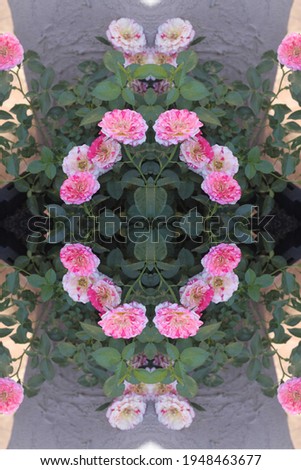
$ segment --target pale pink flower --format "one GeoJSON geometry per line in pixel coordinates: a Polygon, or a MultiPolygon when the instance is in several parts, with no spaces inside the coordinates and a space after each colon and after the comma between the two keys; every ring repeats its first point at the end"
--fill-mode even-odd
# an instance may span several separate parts
{"type": "Polygon", "coordinates": [[[193,39],[195,35],[195,32],[190,22],[186,20],[186,21],[180,18],[174,18],[166,21],[166,22],[159,26],[155,41],[156,48],[163,52],[170,54],[179,52],[187,48],[189,44],[193,39]]]}
{"type": "Polygon", "coordinates": [[[241,197],[241,189],[237,181],[231,176],[223,172],[214,171],[206,177],[201,185],[202,190],[209,196],[210,200],[219,204],[224,205],[231,205],[236,203],[241,197]]]}
{"type": "Polygon", "coordinates": [[[98,266],[100,262],[99,258],[92,252],[91,248],[83,245],[79,243],[73,244],[67,244],[61,249],[60,254],[60,258],[62,263],[64,267],[73,273],[79,276],[89,276],[94,273],[98,266]]]}
{"type": "Polygon", "coordinates": [[[145,82],[141,80],[136,79],[129,82],[128,87],[135,93],[144,95],[143,94],[147,91],[148,87],[148,84],[145,82]]]}
{"type": "Polygon", "coordinates": [[[119,305],[121,301],[121,296],[122,292],[121,288],[114,283],[113,280],[106,276],[102,275],[89,287],[88,292],[88,297],[91,303],[99,312],[104,313],[109,309],[111,309],[119,305]]]}
{"type": "Polygon", "coordinates": [[[146,132],[148,127],[141,114],[135,111],[128,109],[119,110],[117,109],[105,113],[102,119],[97,125],[102,128],[102,131],[105,135],[122,143],[136,146],[146,141],[146,132]]]}
{"type": "Polygon", "coordinates": [[[286,66],[290,69],[296,71],[301,70],[301,34],[293,32],[294,33],[287,34],[284,38],[279,46],[277,51],[278,55],[278,60],[281,64],[286,66]]]}
{"type": "Polygon", "coordinates": [[[179,338],[187,338],[196,334],[199,328],[203,323],[195,312],[177,304],[173,304],[169,302],[165,302],[156,306],[155,310],[156,314],[153,321],[159,332],[163,335],[174,339],[179,338]]]}
{"type": "Polygon", "coordinates": [[[169,429],[176,430],[180,430],[186,428],[190,426],[195,416],[195,412],[189,403],[185,398],[177,396],[173,394],[166,394],[168,395],[163,395],[158,398],[155,404],[155,407],[159,422],[160,422],[164,425],[169,429]]]}
{"type": "Polygon", "coordinates": [[[115,20],[111,22],[108,29],[106,33],[108,39],[112,44],[115,48],[129,54],[136,53],[142,51],[145,47],[146,43],[146,39],[143,31],[143,27],[136,23],[133,19],[125,18],[120,18],[119,20],[115,20]]]}
{"type": "Polygon", "coordinates": [[[109,407],[106,413],[106,418],[107,416],[109,422],[112,427],[117,428],[121,430],[127,430],[132,429],[143,421],[143,419],[146,409],[146,405],[145,401],[141,396],[132,394],[133,395],[126,395],[115,399],[109,407]]]}
{"type": "Polygon", "coordinates": [[[101,321],[97,323],[102,327],[105,334],[114,338],[120,338],[129,339],[141,334],[147,323],[146,310],[145,306],[136,302],[130,302],[132,303],[120,305],[113,309],[108,311],[102,316],[101,321]]]}
{"type": "Polygon", "coordinates": [[[135,394],[133,395],[138,395],[144,398],[144,399],[148,399],[150,394],[149,385],[142,382],[135,384],[129,383],[131,382],[124,381],[125,388],[124,391],[124,395],[135,394]]]}
{"type": "Polygon", "coordinates": [[[148,395],[148,399],[152,400],[156,400],[157,398],[167,394],[177,395],[177,381],[175,381],[169,384],[158,383],[154,384],[149,384],[148,395]]]}
{"type": "Polygon", "coordinates": [[[133,368],[141,368],[148,365],[149,360],[148,362],[147,356],[143,353],[139,353],[135,355],[126,363],[129,365],[133,368]]]}
{"type": "Polygon", "coordinates": [[[278,400],[285,412],[295,415],[296,414],[301,414],[301,377],[293,377],[284,383],[279,386],[278,391],[278,400]]]}
{"type": "Polygon", "coordinates": [[[88,172],[92,174],[96,177],[98,177],[100,173],[99,169],[88,159],[88,154],[89,146],[85,145],[80,146],[76,146],[71,149],[68,154],[63,160],[62,168],[64,172],[68,177],[78,172],[88,172]]]}
{"type": "Polygon", "coordinates": [[[7,377],[5,378],[0,378],[0,414],[10,415],[16,412],[23,400],[24,396],[23,389],[22,385],[7,377]]]}
{"type": "Polygon", "coordinates": [[[172,109],[161,114],[156,121],[153,127],[154,131],[156,132],[155,139],[159,144],[166,146],[179,143],[191,137],[193,137],[200,132],[200,128],[204,125],[199,119],[196,113],[185,109],[177,110],[179,109],[172,109]]]}
{"type": "Polygon", "coordinates": [[[197,134],[194,138],[186,139],[180,146],[180,154],[179,156],[180,160],[184,161],[191,170],[199,174],[202,174],[202,171],[206,165],[210,163],[213,158],[213,150],[211,146],[208,141],[199,134],[197,134]]]}
{"type": "Polygon", "coordinates": [[[214,292],[212,287],[207,283],[198,275],[190,279],[186,285],[180,288],[180,300],[182,305],[199,313],[206,309],[209,305],[212,300],[214,292]]]}
{"type": "Polygon", "coordinates": [[[137,64],[142,65],[149,64],[149,57],[150,57],[148,48],[139,52],[133,54],[125,53],[124,56],[125,60],[124,67],[126,67],[132,64],[137,64]]]}
{"type": "Polygon", "coordinates": [[[241,259],[241,250],[234,244],[229,244],[223,243],[216,246],[212,247],[206,255],[202,258],[201,262],[206,271],[213,276],[223,276],[235,269],[238,265],[241,259]]]}
{"type": "Polygon", "coordinates": [[[213,145],[212,147],[213,153],[213,157],[210,162],[207,163],[202,169],[202,175],[206,177],[209,173],[216,172],[223,172],[230,176],[234,176],[238,172],[239,168],[238,159],[234,156],[232,152],[229,148],[225,146],[213,145]]]}
{"type": "Polygon", "coordinates": [[[222,302],[226,302],[231,298],[233,294],[238,288],[239,283],[239,279],[237,275],[232,271],[224,275],[220,276],[213,276],[203,270],[201,277],[213,288],[214,294],[212,300],[212,302],[216,304],[222,302]]]}
{"type": "Polygon", "coordinates": [[[148,63],[151,64],[161,65],[165,64],[169,64],[175,67],[177,67],[177,53],[173,53],[171,54],[163,52],[154,48],[150,48],[148,52],[148,63]]]}
{"type": "Polygon", "coordinates": [[[80,276],[71,272],[67,272],[63,277],[62,282],[64,289],[75,302],[87,303],[89,302],[88,291],[89,287],[100,278],[100,274],[96,272],[93,273],[89,276],[80,276]]]}
{"type": "Polygon", "coordinates": [[[167,355],[160,353],[158,353],[154,356],[153,361],[153,365],[160,368],[167,368],[174,364],[174,361],[170,359],[167,355]]]}
{"type": "Polygon", "coordinates": [[[17,37],[10,33],[0,34],[0,71],[7,71],[13,68],[17,65],[21,64],[24,58],[24,51],[22,46],[17,37]]]}
{"type": "Polygon", "coordinates": [[[73,174],[67,179],[63,183],[60,189],[60,198],[67,204],[74,204],[79,205],[91,200],[92,196],[99,190],[100,186],[99,182],[97,180],[90,172],[86,171],[82,172],[80,171],[73,174]]]}
{"type": "Polygon", "coordinates": [[[168,80],[159,80],[153,84],[153,90],[158,94],[163,94],[167,92],[171,89],[172,85],[171,84],[168,80]]]}
{"type": "Polygon", "coordinates": [[[100,136],[93,141],[88,149],[87,155],[88,159],[93,163],[99,174],[103,174],[112,169],[115,163],[121,160],[122,157],[120,144],[116,141],[112,139],[106,137],[104,134],[100,133],[100,136]]]}

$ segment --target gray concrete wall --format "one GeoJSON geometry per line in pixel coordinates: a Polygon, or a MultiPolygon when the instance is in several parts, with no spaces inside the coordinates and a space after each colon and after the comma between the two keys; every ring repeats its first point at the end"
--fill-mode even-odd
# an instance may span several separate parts
{"type": "Polygon", "coordinates": [[[26,48],[37,50],[47,64],[51,64],[59,73],[61,77],[72,77],[77,64],[87,58],[99,59],[104,48],[94,37],[98,35],[104,35],[107,27],[111,20],[121,17],[131,17],[144,26],[148,39],[153,39],[157,26],[168,18],[181,17],[191,21],[199,35],[206,36],[206,40],[197,47],[202,58],[222,61],[226,66],[227,74],[233,78],[241,75],[250,64],[255,64],[265,50],[276,48],[286,32],[289,14],[293,0],[9,0],[15,32],[26,48]],[[151,7],[145,4],[156,2],[156,5],[151,7]]]}

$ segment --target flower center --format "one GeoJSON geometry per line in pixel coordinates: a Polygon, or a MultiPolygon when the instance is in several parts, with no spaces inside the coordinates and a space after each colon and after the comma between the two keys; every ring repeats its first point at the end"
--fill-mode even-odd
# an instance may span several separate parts
{"type": "Polygon", "coordinates": [[[88,283],[87,279],[83,277],[82,279],[81,277],[78,281],[78,285],[83,288],[87,288],[88,284],[88,283]]]}
{"type": "Polygon", "coordinates": [[[292,393],[292,399],[297,402],[300,401],[301,401],[301,389],[300,391],[298,390],[294,391],[292,393]]]}
{"type": "Polygon", "coordinates": [[[88,162],[85,160],[81,160],[78,164],[78,168],[83,171],[83,170],[87,169],[88,165],[88,162]]]}
{"type": "Polygon", "coordinates": [[[173,29],[168,32],[170,33],[167,33],[167,37],[171,40],[175,40],[179,38],[180,34],[180,31],[178,31],[174,29],[173,29]]]}
{"type": "Polygon", "coordinates": [[[220,278],[216,278],[214,281],[214,287],[221,287],[223,284],[223,280],[220,278]]]}
{"type": "Polygon", "coordinates": [[[1,46],[0,49],[0,56],[1,56],[5,57],[8,53],[8,50],[6,46],[1,46]]]}
{"type": "Polygon", "coordinates": [[[301,47],[299,46],[295,46],[292,51],[293,58],[294,57],[299,57],[301,54],[301,47]]]}
{"type": "Polygon", "coordinates": [[[223,167],[223,163],[220,161],[215,161],[214,164],[215,169],[218,170],[222,169],[223,167]]]}
{"type": "Polygon", "coordinates": [[[9,396],[9,393],[5,391],[1,391],[3,392],[0,392],[0,402],[4,402],[4,403],[8,400],[9,396]]]}

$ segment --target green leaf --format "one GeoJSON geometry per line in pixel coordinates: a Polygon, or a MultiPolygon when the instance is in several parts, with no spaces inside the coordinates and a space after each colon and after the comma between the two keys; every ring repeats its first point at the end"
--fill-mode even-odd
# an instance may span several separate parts
{"type": "Polygon", "coordinates": [[[54,289],[51,285],[45,284],[41,287],[41,293],[40,291],[41,299],[45,302],[49,300],[53,297],[54,293],[54,289]]]}
{"type": "Polygon", "coordinates": [[[249,180],[253,178],[256,174],[256,169],[255,165],[251,163],[247,163],[245,167],[245,174],[246,176],[249,180]]]}
{"type": "Polygon", "coordinates": [[[178,88],[174,87],[168,91],[166,98],[166,106],[168,106],[175,102],[176,102],[180,95],[178,88]]]}
{"type": "Polygon", "coordinates": [[[135,343],[131,343],[129,344],[123,348],[122,353],[122,357],[123,359],[128,361],[129,360],[132,358],[135,352],[135,343]]]}
{"type": "Polygon", "coordinates": [[[298,289],[298,286],[295,279],[294,275],[288,272],[284,272],[282,275],[282,282],[281,286],[285,294],[289,294],[298,289]]]}
{"type": "Polygon", "coordinates": [[[294,328],[287,330],[293,335],[299,338],[301,338],[301,328],[294,328]]]}
{"type": "Polygon", "coordinates": [[[206,351],[203,349],[196,347],[191,347],[186,349],[181,353],[180,357],[180,361],[184,364],[187,371],[190,371],[199,367],[205,363],[208,358],[210,354],[206,351]]]}
{"type": "Polygon", "coordinates": [[[154,218],[160,215],[164,209],[166,204],[167,198],[167,192],[162,188],[158,188],[153,185],[147,185],[147,186],[135,189],[134,197],[135,203],[141,215],[143,215],[148,218],[154,218]]]}
{"type": "Polygon", "coordinates": [[[134,253],[135,256],[138,260],[148,262],[154,262],[158,260],[163,260],[167,255],[167,250],[166,243],[162,235],[159,235],[159,238],[151,232],[148,235],[148,239],[142,242],[138,242],[135,244],[134,253]]]}
{"type": "Polygon", "coordinates": [[[47,282],[47,283],[52,285],[55,284],[57,278],[56,273],[53,269],[49,269],[46,273],[45,275],[45,279],[47,282]]]}
{"type": "Polygon", "coordinates": [[[135,106],[136,100],[135,101],[135,96],[133,92],[130,88],[124,88],[122,91],[122,98],[126,101],[124,102],[131,104],[129,105],[135,106]]]}
{"type": "Polygon", "coordinates": [[[199,115],[200,120],[206,123],[210,124],[214,126],[221,126],[221,123],[217,116],[211,111],[210,111],[205,108],[201,107],[198,107],[193,110],[197,113],[198,117],[199,115]]]}
{"type": "Polygon", "coordinates": [[[115,349],[110,347],[105,347],[97,350],[92,353],[93,358],[94,358],[97,363],[97,364],[106,369],[111,371],[115,371],[117,365],[121,362],[122,358],[120,353],[115,349]]]}
{"type": "Polygon", "coordinates": [[[255,164],[256,169],[261,172],[265,174],[269,174],[273,172],[274,171],[274,167],[271,162],[264,160],[263,160],[258,163],[255,164]]]}
{"type": "Polygon", "coordinates": [[[148,88],[146,92],[145,92],[143,96],[145,101],[147,105],[153,105],[156,103],[158,96],[152,88],[148,88]]]}
{"type": "Polygon", "coordinates": [[[261,370],[261,364],[259,360],[260,359],[255,358],[253,360],[252,358],[247,368],[247,376],[249,380],[255,380],[258,376],[261,370]]]}
{"type": "Polygon", "coordinates": [[[58,343],[57,346],[58,349],[61,354],[65,357],[72,357],[76,350],[76,348],[72,343],[68,343],[64,342],[62,343],[58,343]]]}
{"type": "Polygon", "coordinates": [[[166,343],[166,352],[170,359],[173,360],[177,360],[179,357],[180,356],[178,348],[170,343],[166,343]]]}
{"type": "Polygon", "coordinates": [[[168,376],[169,372],[167,369],[157,369],[151,372],[148,371],[144,369],[134,369],[133,372],[134,377],[143,383],[152,384],[161,382],[168,376]]]}
{"type": "Polygon", "coordinates": [[[239,92],[235,91],[230,91],[225,97],[225,102],[232,106],[242,106],[244,103],[244,101],[242,97],[239,92]]]}
{"type": "Polygon", "coordinates": [[[58,104],[61,106],[69,106],[76,102],[76,97],[73,92],[69,91],[65,91],[59,95],[58,100],[58,104]]]}
{"type": "Polygon", "coordinates": [[[106,108],[102,107],[98,107],[87,113],[83,118],[80,123],[80,126],[84,126],[92,124],[99,122],[102,118],[106,111],[106,108]]]}
{"type": "Polygon", "coordinates": [[[195,51],[189,50],[185,51],[183,51],[178,54],[177,59],[177,64],[179,65],[183,64],[183,72],[187,74],[187,73],[191,71],[197,66],[199,59],[198,55],[195,51]]]}
{"type": "Polygon", "coordinates": [[[7,288],[9,291],[9,292],[13,294],[16,293],[20,286],[19,281],[19,274],[17,271],[13,271],[13,272],[8,274],[6,277],[6,282],[7,288]]]}
{"type": "Polygon", "coordinates": [[[245,274],[245,280],[247,284],[251,285],[256,283],[256,281],[257,277],[255,272],[251,269],[248,269],[245,274]]]}
{"type": "Polygon", "coordinates": [[[112,80],[108,79],[99,83],[94,89],[91,94],[97,98],[102,101],[111,101],[117,99],[121,93],[121,87],[112,81],[112,80]]]}
{"type": "Polygon", "coordinates": [[[53,69],[51,68],[46,68],[43,72],[40,78],[40,83],[43,89],[49,89],[51,86],[53,82],[55,77],[55,73],[53,69]]]}
{"type": "Polygon", "coordinates": [[[219,323],[213,323],[209,325],[203,326],[199,329],[198,333],[193,337],[196,341],[203,341],[207,339],[212,337],[219,329],[221,325],[221,322],[217,322],[219,323]]]}
{"type": "Polygon", "coordinates": [[[147,343],[151,342],[155,343],[159,343],[163,341],[164,337],[158,332],[157,328],[153,327],[146,326],[143,331],[137,338],[141,343],[147,343]]]}
{"type": "Polygon", "coordinates": [[[154,64],[145,64],[147,65],[142,65],[136,68],[136,69],[133,74],[133,78],[136,79],[144,79],[150,76],[154,77],[156,79],[163,79],[168,77],[168,74],[164,67],[154,64]]]}
{"type": "Polygon", "coordinates": [[[118,63],[122,64],[123,65],[125,60],[123,55],[121,52],[113,50],[109,50],[104,54],[103,59],[104,64],[107,69],[114,73],[118,70],[118,63]]]}
{"type": "Polygon", "coordinates": [[[8,173],[16,177],[20,176],[19,175],[19,166],[20,162],[17,155],[13,153],[5,163],[6,169],[8,173]]]}
{"type": "Polygon", "coordinates": [[[0,338],[2,338],[9,335],[13,330],[12,328],[0,328],[0,338]]]}
{"type": "Polygon", "coordinates": [[[28,171],[33,174],[37,174],[43,171],[44,171],[44,167],[45,165],[42,161],[38,160],[33,160],[35,161],[30,162],[27,168],[27,172],[28,171]]]}
{"type": "Polygon", "coordinates": [[[105,38],[101,36],[96,36],[95,39],[96,39],[107,46],[112,46],[112,44],[105,38]]]}
{"type": "Polygon", "coordinates": [[[225,348],[225,352],[231,357],[235,357],[239,355],[242,351],[244,347],[244,346],[242,343],[238,342],[231,342],[233,343],[229,343],[225,348]]]}
{"type": "Polygon", "coordinates": [[[106,396],[113,398],[120,396],[123,393],[124,389],[124,384],[119,382],[118,378],[114,375],[113,375],[106,380],[103,387],[103,390],[106,396]]]}
{"type": "Polygon", "coordinates": [[[48,356],[50,352],[51,348],[51,342],[47,334],[43,332],[40,338],[39,350],[44,356],[48,356]]]}
{"type": "Polygon", "coordinates": [[[257,277],[256,282],[261,288],[265,288],[270,286],[272,285],[274,281],[274,277],[273,276],[268,274],[264,274],[264,275],[257,277]]]}
{"type": "Polygon", "coordinates": [[[87,323],[81,322],[80,323],[81,327],[83,330],[88,336],[88,338],[90,338],[94,339],[98,341],[103,341],[107,338],[100,326],[95,326],[87,323]]]}
{"type": "Polygon", "coordinates": [[[198,385],[196,381],[191,377],[189,375],[185,375],[184,377],[183,384],[178,383],[177,386],[177,390],[180,395],[189,399],[194,397],[198,392],[198,385]]]}
{"type": "Polygon", "coordinates": [[[157,353],[157,347],[152,343],[147,343],[144,349],[144,353],[147,357],[148,360],[153,360],[155,356],[157,353]]]}
{"type": "Polygon", "coordinates": [[[195,80],[196,79],[192,79],[184,83],[180,88],[180,93],[182,97],[190,101],[199,101],[205,98],[206,97],[210,94],[206,87],[199,81],[195,80]]]}
{"type": "Polygon", "coordinates": [[[40,362],[39,367],[41,373],[43,377],[47,380],[51,380],[54,378],[55,374],[55,370],[53,364],[51,360],[47,358],[43,358],[40,362]]]}
{"type": "Polygon", "coordinates": [[[286,155],[283,156],[282,163],[282,172],[284,176],[287,176],[293,173],[294,173],[296,167],[297,161],[297,160],[294,156],[286,154],[286,155]]]}
{"type": "Polygon", "coordinates": [[[260,287],[258,285],[254,284],[255,285],[250,285],[247,290],[249,297],[256,302],[259,302],[260,298],[260,287]]]}
{"type": "Polygon", "coordinates": [[[247,79],[249,84],[252,89],[257,89],[260,87],[261,83],[261,78],[256,69],[252,67],[250,67],[247,71],[247,79]]]}

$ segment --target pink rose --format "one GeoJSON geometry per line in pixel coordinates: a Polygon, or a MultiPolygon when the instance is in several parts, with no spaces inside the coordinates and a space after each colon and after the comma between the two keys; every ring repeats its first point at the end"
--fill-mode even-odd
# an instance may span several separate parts
{"type": "Polygon", "coordinates": [[[114,282],[108,277],[103,275],[90,286],[88,290],[88,297],[91,303],[99,312],[104,313],[109,309],[112,309],[120,304],[122,291],[120,287],[114,284],[114,282]]]}
{"type": "Polygon", "coordinates": [[[224,172],[214,171],[206,177],[201,185],[202,190],[208,195],[211,201],[216,202],[221,205],[234,204],[241,198],[241,189],[237,181],[230,176],[224,172]]]}
{"type": "Polygon", "coordinates": [[[87,303],[89,302],[88,291],[89,287],[100,278],[100,274],[96,272],[93,273],[89,276],[80,276],[71,272],[67,272],[63,277],[62,282],[64,289],[75,302],[87,303]]]}
{"type": "Polygon", "coordinates": [[[278,55],[278,60],[281,64],[286,66],[290,69],[294,71],[301,70],[301,33],[291,33],[286,35],[279,46],[277,51],[278,55]]]}
{"type": "Polygon", "coordinates": [[[89,146],[85,145],[76,146],[71,149],[68,154],[63,161],[62,168],[64,172],[68,177],[78,172],[88,172],[92,174],[96,177],[100,176],[100,171],[88,158],[88,154],[89,146]]]}
{"type": "Polygon", "coordinates": [[[0,414],[10,415],[14,413],[19,407],[23,400],[24,396],[23,389],[22,385],[7,377],[5,378],[0,378],[0,414]]]}
{"type": "Polygon", "coordinates": [[[229,148],[225,146],[213,145],[212,148],[213,153],[213,157],[210,162],[207,163],[203,168],[201,173],[204,177],[213,172],[223,172],[230,176],[234,176],[238,172],[239,168],[238,159],[234,156],[232,152],[229,148]]]}
{"type": "Polygon", "coordinates": [[[146,409],[146,404],[144,398],[138,395],[130,394],[115,399],[109,407],[106,413],[106,418],[107,416],[109,422],[112,427],[117,428],[121,430],[127,430],[132,429],[136,426],[143,421],[143,419],[146,409]]]}
{"type": "Polygon", "coordinates": [[[295,415],[296,414],[301,414],[301,377],[297,378],[298,377],[293,377],[284,383],[279,386],[278,391],[278,400],[285,412],[295,415]]]}
{"type": "Polygon", "coordinates": [[[73,244],[67,244],[61,249],[60,254],[60,258],[63,266],[71,272],[80,276],[89,276],[94,273],[98,266],[100,262],[99,258],[93,253],[90,247],[87,247],[79,243],[73,244]]]}
{"type": "Polygon", "coordinates": [[[116,141],[112,139],[107,138],[104,134],[100,133],[102,134],[92,142],[88,150],[87,155],[88,159],[93,163],[99,172],[99,174],[103,174],[112,169],[115,163],[119,161],[122,157],[120,144],[116,141]]]}
{"type": "Polygon", "coordinates": [[[207,308],[212,300],[214,292],[212,287],[202,279],[200,275],[190,278],[186,285],[180,288],[180,298],[181,304],[190,309],[194,309],[198,314],[207,308]]]}
{"type": "Polygon", "coordinates": [[[140,52],[132,54],[126,53],[124,53],[125,63],[124,62],[124,67],[126,67],[132,64],[136,64],[143,65],[150,63],[149,60],[149,51],[150,50],[146,49],[140,52]]]}
{"type": "Polygon", "coordinates": [[[214,292],[212,302],[216,304],[221,302],[225,302],[229,300],[232,296],[234,292],[238,289],[239,282],[239,278],[235,273],[231,271],[225,275],[219,276],[213,276],[203,270],[201,276],[212,288],[214,292]]]}
{"type": "Polygon", "coordinates": [[[190,426],[195,416],[195,412],[190,404],[187,399],[173,394],[166,394],[158,397],[156,402],[155,407],[159,422],[165,425],[169,429],[176,430],[180,430],[186,428],[190,426]]]}
{"type": "Polygon", "coordinates": [[[223,243],[216,246],[212,247],[209,251],[203,258],[201,262],[203,266],[210,275],[215,276],[221,276],[225,275],[237,267],[241,259],[241,250],[234,244],[227,244],[223,243]]]}
{"type": "Polygon", "coordinates": [[[24,51],[22,46],[17,37],[10,33],[6,33],[4,34],[0,34],[0,71],[7,71],[13,68],[17,65],[21,64],[24,58],[24,51]]]}
{"type": "Polygon", "coordinates": [[[184,161],[191,170],[199,174],[202,174],[202,171],[207,164],[210,164],[214,156],[212,148],[208,141],[199,134],[198,134],[193,138],[187,139],[181,144],[180,149],[180,154],[179,156],[180,160],[184,161]]]}
{"type": "Polygon", "coordinates": [[[155,310],[156,314],[153,321],[159,332],[163,335],[174,339],[179,338],[187,338],[196,335],[199,328],[203,323],[195,312],[181,305],[165,302],[156,306],[155,310]]]}
{"type": "Polygon", "coordinates": [[[156,121],[153,127],[154,131],[156,132],[155,139],[159,144],[166,146],[179,143],[194,136],[200,132],[200,128],[204,125],[199,119],[196,113],[183,109],[180,110],[176,109],[172,109],[161,114],[156,121]]]}
{"type": "Polygon", "coordinates": [[[140,52],[145,48],[146,43],[146,39],[143,31],[143,27],[136,23],[133,19],[125,18],[121,18],[118,20],[113,20],[110,24],[106,34],[109,41],[111,42],[115,49],[121,50],[123,52],[131,54],[135,53],[140,52]]]}
{"type": "Polygon", "coordinates": [[[86,171],[82,172],[78,172],[73,174],[67,179],[63,183],[60,189],[60,196],[63,201],[67,204],[74,204],[79,205],[90,200],[95,193],[99,190],[100,186],[99,182],[96,179],[91,173],[86,171]]]}
{"type": "Polygon", "coordinates": [[[156,46],[160,51],[171,54],[173,53],[177,53],[187,48],[189,44],[193,39],[195,35],[195,32],[190,22],[186,20],[186,21],[180,18],[174,18],[166,21],[166,22],[159,26],[155,41],[156,46]]]}
{"type": "Polygon", "coordinates": [[[102,131],[105,135],[122,143],[136,146],[146,141],[146,132],[148,127],[141,114],[129,109],[120,110],[116,109],[105,113],[102,119],[97,125],[102,128],[102,131]]]}
{"type": "Polygon", "coordinates": [[[101,321],[97,323],[102,327],[105,334],[114,338],[122,338],[127,339],[132,338],[141,334],[148,321],[146,314],[146,308],[142,304],[135,302],[130,302],[132,303],[120,305],[113,309],[108,311],[102,316],[101,321]]]}

